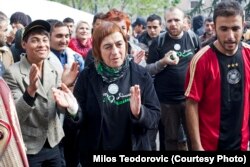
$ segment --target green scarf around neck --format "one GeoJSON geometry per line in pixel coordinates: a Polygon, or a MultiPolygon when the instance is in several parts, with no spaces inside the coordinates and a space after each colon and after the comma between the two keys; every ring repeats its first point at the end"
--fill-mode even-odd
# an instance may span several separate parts
{"type": "Polygon", "coordinates": [[[112,68],[106,65],[103,61],[99,61],[96,66],[97,73],[101,76],[104,82],[111,83],[118,80],[119,79],[123,77],[129,66],[129,60],[130,59],[126,58],[122,66],[121,66],[117,68],[112,68]]]}

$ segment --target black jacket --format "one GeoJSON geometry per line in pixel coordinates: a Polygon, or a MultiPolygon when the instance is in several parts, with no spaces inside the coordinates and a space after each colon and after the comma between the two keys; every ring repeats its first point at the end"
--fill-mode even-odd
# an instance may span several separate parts
{"type": "MultiPolygon", "coordinates": [[[[80,119],[78,123],[80,130],[80,147],[81,153],[86,153],[90,151],[94,151],[99,149],[100,140],[102,125],[103,116],[102,115],[103,110],[102,93],[102,84],[103,82],[101,76],[97,72],[95,68],[94,63],[92,63],[82,71],[78,79],[74,90],[74,94],[77,99],[81,109],[81,114],[80,119]]],[[[156,129],[160,118],[160,105],[154,88],[153,81],[151,77],[145,69],[136,64],[132,61],[129,62],[130,67],[131,81],[132,85],[136,84],[140,85],[142,99],[141,100],[142,104],[141,115],[139,119],[136,119],[131,116],[131,126],[132,132],[131,136],[132,146],[132,150],[150,150],[150,143],[148,139],[147,132],[148,129],[156,129]]]]}

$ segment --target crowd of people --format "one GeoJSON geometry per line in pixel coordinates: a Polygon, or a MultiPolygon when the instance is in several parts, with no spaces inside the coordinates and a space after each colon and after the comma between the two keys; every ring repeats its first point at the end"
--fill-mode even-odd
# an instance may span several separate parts
{"type": "Polygon", "coordinates": [[[217,4],[212,17],[206,17],[199,15],[192,18],[176,7],[169,7],[163,14],[165,25],[160,16],[153,13],[145,19],[139,16],[132,24],[129,16],[124,12],[113,8],[106,13],[99,13],[95,15],[92,25],[83,20],[75,23],[73,18],[66,18],[62,21],[53,19],[32,21],[29,16],[21,12],[14,13],[9,19],[4,13],[0,11],[0,72],[1,76],[0,85],[1,102],[0,121],[0,166],[30,166],[73,167],[88,166],[91,162],[89,155],[94,151],[187,151],[248,150],[249,137],[250,61],[249,31],[244,16],[244,11],[237,1],[224,1],[217,4]],[[10,23],[13,31],[6,31],[10,23]],[[7,142],[12,137],[11,142],[7,142]]]}

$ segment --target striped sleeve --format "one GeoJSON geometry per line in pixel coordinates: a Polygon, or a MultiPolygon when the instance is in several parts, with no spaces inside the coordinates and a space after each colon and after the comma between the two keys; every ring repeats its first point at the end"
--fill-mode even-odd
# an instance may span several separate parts
{"type": "Polygon", "coordinates": [[[201,97],[203,90],[203,84],[204,80],[203,79],[205,74],[204,71],[205,64],[202,64],[204,62],[205,63],[205,61],[202,61],[200,64],[199,62],[199,67],[197,67],[199,61],[208,50],[211,47],[207,45],[198,52],[192,59],[189,65],[189,67],[186,78],[185,89],[185,95],[186,97],[194,99],[195,101],[199,101],[201,97]]]}

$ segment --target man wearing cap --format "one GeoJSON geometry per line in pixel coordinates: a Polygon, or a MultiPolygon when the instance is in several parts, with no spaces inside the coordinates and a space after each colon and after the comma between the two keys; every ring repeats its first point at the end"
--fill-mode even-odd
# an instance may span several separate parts
{"type": "Polygon", "coordinates": [[[146,23],[145,19],[141,17],[137,17],[136,21],[132,24],[133,30],[133,37],[137,38],[144,32],[146,27],[146,23]]]}
{"type": "MultiPolygon", "coordinates": [[[[28,160],[31,167],[44,166],[50,166],[61,167],[61,159],[58,145],[64,135],[63,129],[58,116],[58,112],[65,112],[66,115],[70,113],[72,107],[76,106],[69,106],[66,111],[53,101],[52,88],[61,86],[61,77],[56,70],[51,64],[48,57],[50,50],[49,38],[50,26],[48,22],[41,20],[36,20],[28,25],[24,30],[22,46],[26,50],[26,54],[22,56],[21,60],[10,67],[5,73],[4,77],[12,92],[14,98],[23,137],[27,151],[28,160]]],[[[76,113],[71,113],[73,115],[76,113]]]]}

